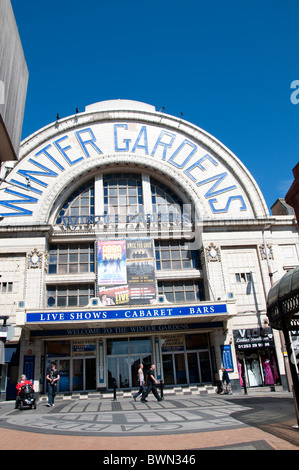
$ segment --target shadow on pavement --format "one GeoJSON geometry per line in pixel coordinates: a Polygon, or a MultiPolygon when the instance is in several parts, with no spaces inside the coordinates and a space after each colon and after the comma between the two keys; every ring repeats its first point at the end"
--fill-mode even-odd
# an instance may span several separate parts
{"type": "Polygon", "coordinates": [[[242,406],[251,408],[249,410],[239,411],[232,414],[232,417],[249,426],[254,427],[287,441],[292,444],[299,447],[299,429],[294,429],[293,426],[297,424],[297,420],[295,410],[294,399],[287,397],[251,397],[231,399],[229,401],[242,406]]]}

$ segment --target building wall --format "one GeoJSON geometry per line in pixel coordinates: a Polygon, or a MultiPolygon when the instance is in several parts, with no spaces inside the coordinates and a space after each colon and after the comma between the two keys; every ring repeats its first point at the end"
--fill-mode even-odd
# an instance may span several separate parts
{"type": "Polygon", "coordinates": [[[0,137],[0,161],[5,161],[17,159],[19,152],[27,89],[28,79],[28,70],[19,34],[10,0],[2,0],[0,6],[0,137]]]}

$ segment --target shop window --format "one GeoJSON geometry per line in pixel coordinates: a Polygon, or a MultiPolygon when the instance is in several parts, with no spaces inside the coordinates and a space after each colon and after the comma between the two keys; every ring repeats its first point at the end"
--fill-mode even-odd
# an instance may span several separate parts
{"type": "Polygon", "coordinates": [[[51,245],[49,249],[49,274],[73,274],[94,272],[94,243],[84,243],[80,244],[76,244],[65,244],[51,245]]]}
{"type": "Polygon", "coordinates": [[[94,297],[95,293],[94,284],[87,284],[89,285],[71,286],[47,286],[47,307],[65,307],[86,306],[89,302],[90,298],[94,297]]]}
{"type": "Polygon", "coordinates": [[[200,269],[200,263],[199,250],[194,250],[190,249],[190,243],[186,242],[182,240],[157,240],[155,242],[156,270],[191,269],[200,269]]]}
{"type": "Polygon", "coordinates": [[[158,287],[159,295],[164,295],[168,301],[174,303],[178,303],[202,301],[204,300],[204,294],[203,281],[199,280],[197,281],[193,280],[187,281],[179,280],[181,281],[164,281],[158,282],[158,287]]]}

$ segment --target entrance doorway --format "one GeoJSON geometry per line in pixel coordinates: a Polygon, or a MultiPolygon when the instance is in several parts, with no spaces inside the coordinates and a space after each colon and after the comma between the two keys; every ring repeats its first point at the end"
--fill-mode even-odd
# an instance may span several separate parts
{"type": "Polygon", "coordinates": [[[201,383],[210,383],[212,380],[210,358],[209,351],[196,351],[192,352],[172,353],[164,353],[162,356],[164,379],[165,385],[179,385],[201,383]]]}
{"type": "Polygon", "coordinates": [[[124,389],[138,386],[137,376],[137,372],[139,368],[139,364],[143,362],[144,370],[149,369],[151,364],[151,339],[147,337],[145,338],[120,338],[107,340],[107,357],[108,389],[112,389],[115,383],[118,389],[124,389]]]}
{"type": "Polygon", "coordinates": [[[201,334],[186,334],[168,335],[162,338],[162,357],[164,384],[169,386],[178,385],[183,385],[201,383],[208,383],[212,382],[212,373],[209,342],[208,334],[203,333],[201,334]]]}
{"type": "Polygon", "coordinates": [[[72,360],[72,391],[90,391],[96,389],[96,358],[92,357],[93,358],[87,358],[76,358],[72,360]]]}

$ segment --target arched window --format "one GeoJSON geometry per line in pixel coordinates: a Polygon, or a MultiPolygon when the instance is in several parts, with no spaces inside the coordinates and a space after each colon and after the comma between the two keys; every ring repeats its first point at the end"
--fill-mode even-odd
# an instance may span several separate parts
{"type": "Polygon", "coordinates": [[[59,225],[63,223],[62,217],[66,217],[87,216],[94,215],[95,211],[94,190],[94,182],[93,180],[83,185],[78,189],[74,191],[64,204],[60,211],[58,216],[56,220],[56,224],[59,225]]]}
{"type": "Polygon", "coordinates": [[[110,215],[115,215],[124,216],[143,213],[142,178],[141,180],[141,175],[128,173],[121,173],[117,174],[112,174],[104,175],[103,183],[104,193],[103,195],[104,199],[104,212],[110,215]]]}
{"type": "Polygon", "coordinates": [[[152,209],[153,213],[158,214],[172,214],[181,215],[183,208],[183,204],[176,194],[167,186],[151,178],[151,195],[152,209]]]}
{"type": "Polygon", "coordinates": [[[154,216],[153,220],[158,221],[164,216],[168,216],[163,221],[176,222],[180,223],[182,220],[183,209],[188,210],[181,200],[170,187],[160,182],[153,178],[147,179],[150,185],[150,190],[144,191],[144,187],[145,183],[141,174],[127,173],[103,174],[103,184],[101,184],[95,195],[95,184],[94,180],[89,181],[77,189],[70,195],[61,208],[56,221],[56,225],[73,226],[77,224],[93,223],[93,216],[117,215],[119,222],[123,223],[128,220],[127,217],[136,214],[141,215],[150,212],[154,216]],[[100,207],[101,213],[95,213],[95,197],[98,202],[98,212],[100,207]],[[148,199],[145,204],[145,192],[148,199]]]}

